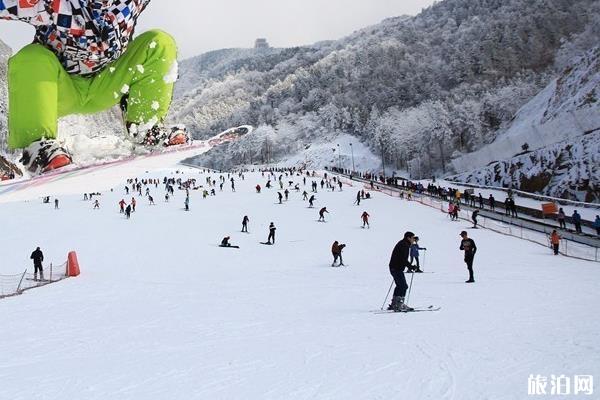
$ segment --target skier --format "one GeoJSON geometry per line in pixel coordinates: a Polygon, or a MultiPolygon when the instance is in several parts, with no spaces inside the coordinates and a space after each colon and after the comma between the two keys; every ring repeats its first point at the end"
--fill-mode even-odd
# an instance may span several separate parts
{"type": "Polygon", "coordinates": [[[137,136],[137,126],[157,122],[153,128],[158,128],[168,111],[171,101],[175,76],[169,76],[176,61],[176,44],[170,35],[158,30],[150,30],[131,40],[138,17],[144,10],[150,0],[125,0],[107,2],[80,0],[59,1],[41,0],[2,0],[0,4],[0,19],[20,20],[35,26],[34,43],[27,45],[11,58],[9,64],[9,148],[24,149],[21,161],[30,172],[45,172],[72,164],[72,156],[57,140],[57,119],[68,114],[90,114],[105,110],[120,103],[130,135],[137,136]]]}
{"type": "Polygon", "coordinates": [[[342,191],[343,184],[341,180],[338,180],[338,182],[339,190],[342,191]]]}
{"type": "Polygon", "coordinates": [[[358,206],[360,206],[361,197],[361,193],[359,190],[356,196],[356,199],[354,203],[355,204],[358,206]]]}
{"type": "Polygon", "coordinates": [[[464,250],[464,260],[467,266],[469,273],[469,278],[465,283],[474,283],[473,263],[475,254],[477,250],[477,248],[474,241],[468,237],[467,231],[461,231],[460,235],[462,239],[460,246],[460,250],[464,250]]]}
{"type": "Polygon", "coordinates": [[[123,198],[119,203],[120,209],[120,213],[124,213],[125,211],[125,207],[126,203],[123,198]]]}
{"type": "Polygon", "coordinates": [[[184,202],[185,211],[189,211],[189,196],[187,196],[184,202]]]}
{"type": "Polygon", "coordinates": [[[552,249],[553,249],[554,255],[558,255],[559,253],[559,247],[561,238],[557,231],[553,230],[552,234],[550,236],[550,241],[552,249]]]}
{"type": "Polygon", "coordinates": [[[427,249],[423,247],[420,247],[418,243],[419,239],[416,235],[413,242],[410,247],[410,266],[408,267],[409,271],[414,272],[421,273],[424,271],[420,269],[419,256],[419,250],[424,250],[426,251],[427,249]],[[413,261],[416,261],[416,268],[414,268],[413,263],[413,261]]]}
{"type": "Polygon", "coordinates": [[[338,266],[344,266],[342,256],[342,251],[346,245],[344,244],[339,244],[339,242],[338,241],[334,241],[331,250],[334,258],[333,262],[331,266],[334,267],[336,266],[336,263],[339,257],[340,262],[338,266]]]}
{"type": "Polygon", "coordinates": [[[559,223],[559,227],[562,229],[566,229],[566,215],[563,209],[564,208],[560,208],[558,213],[557,216],[557,220],[559,223]]]}
{"type": "Polygon", "coordinates": [[[227,236],[223,238],[221,242],[220,247],[231,247],[231,246],[230,242],[229,244],[230,236],[227,236]]]}
{"type": "Polygon", "coordinates": [[[149,205],[155,205],[153,198],[151,195],[148,195],[149,203],[149,205]]]}
{"type": "Polygon", "coordinates": [[[284,193],[285,201],[288,201],[289,194],[289,190],[287,189],[285,189],[284,193]]]}
{"type": "Polygon", "coordinates": [[[365,211],[364,211],[361,216],[361,218],[363,222],[362,228],[366,227],[364,226],[366,225],[370,229],[369,220],[370,215],[365,211]]]}
{"type": "Polygon", "coordinates": [[[32,253],[30,257],[33,261],[34,265],[34,280],[37,280],[38,270],[40,274],[40,280],[44,280],[43,269],[42,263],[44,259],[43,253],[40,248],[41,247],[37,247],[32,253]]]}
{"type": "Polygon", "coordinates": [[[93,209],[99,209],[100,207],[99,199],[98,201],[97,198],[94,202],[93,207],[93,209]]]}
{"type": "Polygon", "coordinates": [[[59,209],[59,201],[56,197],[54,201],[55,209],[59,209]]]}
{"type": "Polygon", "coordinates": [[[275,244],[275,234],[276,228],[273,222],[271,222],[269,226],[269,234],[267,243],[269,244],[275,244]],[[272,239],[272,243],[271,242],[272,239]]]}
{"type": "Polygon", "coordinates": [[[397,243],[393,250],[389,264],[389,269],[396,285],[391,303],[388,307],[388,310],[407,312],[413,310],[412,308],[405,304],[405,297],[408,287],[403,270],[411,265],[408,263],[409,250],[414,238],[414,234],[411,232],[406,232],[403,239],[397,243]]]}
{"type": "Polygon", "coordinates": [[[247,215],[243,217],[242,226],[242,231],[240,232],[244,232],[248,233],[248,225],[249,219],[247,215]]]}
{"type": "Polygon", "coordinates": [[[326,222],[325,219],[324,213],[329,213],[326,208],[327,207],[324,207],[320,209],[319,214],[319,222],[326,222]]]}
{"type": "Polygon", "coordinates": [[[261,191],[261,186],[257,184],[256,187],[256,193],[260,193],[261,191]]]}
{"type": "Polygon", "coordinates": [[[477,228],[477,222],[478,224],[477,218],[479,214],[479,210],[474,210],[472,214],[472,220],[474,224],[473,228],[477,228]]]}
{"type": "Polygon", "coordinates": [[[131,200],[132,212],[135,212],[136,210],[136,201],[134,197],[133,196],[131,200]]]}
{"type": "Polygon", "coordinates": [[[309,208],[313,208],[314,205],[313,204],[315,200],[315,196],[314,195],[310,195],[312,196],[309,199],[309,208]]]}
{"type": "Polygon", "coordinates": [[[131,215],[131,211],[132,209],[131,205],[127,205],[127,207],[125,209],[125,215],[127,219],[130,219],[131,215]]]}
{"type": "Polygon", "coordinates": [[[303,198],[303,201],[306,201],[308,198],[308,193],[305,191],[304,190],[302,194],[303,198]]]}
{"type": "Polygon", "coordinates": [[[282,201],[283,197],[281,193],[279,191],[278,193],[278,198],[279,204],[282,204],[282,201]]]}
{"type": "Polygon", "coordinates": [[[575,227],[576,233],[582,233],[581,222],[581,216],[576,209],[574,211],[571,217],[573,223],[575,227]]]}

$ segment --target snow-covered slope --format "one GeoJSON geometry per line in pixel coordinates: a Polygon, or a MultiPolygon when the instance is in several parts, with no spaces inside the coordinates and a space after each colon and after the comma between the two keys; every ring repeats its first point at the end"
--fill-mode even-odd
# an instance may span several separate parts
{"type": "Polygon", "coordinates": [[[596,47],[577,60],[549,85],[519,111],[508,129],[497,137],[494,142],[476,151],[453,160],[453,164],[457,172],[464,172],[487,164],[492,161],[508,159],[521,152],[521,148],[526,142],[531,150],[540,149],[567,139],[582,142],[578,137],[586,133],[600,128],[600,47],[596,47]]]}
{"type": "Polygon", "coordinates": [[[191,191],[191,212],[183,212],[183,191],[164,203],[162,185],[150,187],[156,206],[139,195],[137,209],[130,221],[117,211],[120,198],[130,202],[123,189],[127,178],[195,178],[201,185],[209,175],[171,165],[172,159],[143,169],[136,162],[81,179],[65,180],[22,190],[22,201],[1,204],[0,215],[6,235],[0,235],[0,273],[18,273],[30,264],[29,255],[36,246],[42,246],[48,262],[61,263],[69,250],[76,250],[83,275],[0,301],[1,398],[14,399],[198,399],[374,399],[439,400],[524,399],[530,374],[600,375],[599,321],[590,316],[590,306],[600,301],[597,285],[600,275],[597,264],[553,256],[547,248],[481,229],[470,231],[479,248],[475,261],[476,285],[464,284],[467,274],[458,245],[458,232],[467,227],[465,222],[452,222],[437,210],[376,193],[359,207],[352,205],[358,187],[344,187],[344,192],[319,191],[316,206],[328,206],[327,223],[317,223],[317,210],[307,208],[299,193],[292,192],[289,201],[277,206],[275,190],[256,194],[253,186],[267,182],[259,173],[236,177],[236,193],[227,189],[203,200],[199,191],[191,191]],[[378,315],[368,312],[379,308],[390,284],[388,265],[390,253],[403,231],[411,229],[421,237],[423,269],[432,273],[415,275],[410,300],[413,305],[441,305],[440,312],[378,315]],[[330,245],[335,239],[347,244],[344,255],[345,268],[331,268],[330,245]],[[75,195],[60,195],[60,210],[38,200],[40,191],[50,196],[63,186],[75,195]],[[271,220],[278,228],[275,246],[261,246],[271,220]],[[81,192],[101,191],[99,211],[82,199],[81,192]],[[226,234],[242,249],[223,249],[216,246],[226,234]],[[360,214],[366,209],[371,215],[371,229],[361,229],[360,214]],[[250,234],[238,234],[243,215],[250,216],[250,234]]]}

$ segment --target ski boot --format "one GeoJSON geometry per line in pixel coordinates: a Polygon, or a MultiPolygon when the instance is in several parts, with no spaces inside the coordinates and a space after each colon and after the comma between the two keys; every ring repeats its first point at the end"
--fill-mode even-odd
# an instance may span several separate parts
{"type": "Polygon", "coordinates": [[[72,163],[72,158],[65,148],[61,146],[57,140],[51,139],[41,139],[32,143],[26,148],[23,151],[22,157],[19,161],[23,164],[28,171],[32,173],[43,173],[63,167],[72,163]]]}
{"type": "Polygon", "coordinates": [[[388,307],[388,310],[391,310],[397,312],[407,312],[415,310],[404,303],[405,299],[404,297],[396,296],[394,296],[391,303],[388,307]]]}
{"type": "Polygon", "coordinates": [[[138,125],[131,123],[127,123],[127,131],[134,139],[134,141],[146,146],[156,146],[161,144],[165,147],[180,145],[189,143],[190,139],[185,126],[179,125],[173,127],[169,129],[160,124],[155,125],[140,136],[138,125]]]}

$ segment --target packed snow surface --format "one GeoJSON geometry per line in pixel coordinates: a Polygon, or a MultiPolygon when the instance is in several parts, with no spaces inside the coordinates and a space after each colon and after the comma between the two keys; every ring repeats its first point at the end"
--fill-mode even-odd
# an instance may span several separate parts
{"type": "Polygon", "coordinates": [[[469,228],[467,222],[452,222],[437,210],[374,192],[372,199],[353,206],[358,187],[344,186],[343,192],[319,190],[315,209],[309,209],[299,193],[291,190],[290,200],[279,206],[275,189],[264,189],[267,177],[248,172],[243,181],[236,175],[236,193],[226,181],[223,191],[203,200],[200,191],[191,191],[190,212],[183,211],[185,193],[177,191],[167,204],[162,185],[150,189],[157,205],[150,206],[145,196],[137,196],[138,208],[129,221],[118,210],[118,201],[132,199],[123,192],[126,178],[194,177],[203,185],[208,174],[175,165],[173,153],[103,170],[23,188],[0,205],[2,225],[0,274],[18,273],[30,265],[29,254],[40,245],[48,262],[63,263],[69,250],[77,250],[82,275],[0,301],[1,338],[0,398],[13,399],[448,399],[525,399],[529,374],[600,375],[600,323],[592,311],[600,301],[598,264],[553,256],[548,248],[481,229],[468,231],[479,247],[475,260],[475,285],[464,284],[467,274],[459,248],[459,231],[469,228]],[[369,312],[380,308],[391,281],[387,267],[391,250],[407,229],[416,233],[427,250],[420,258],[426,274],[415,275],[410,305],[440,305],[440,312],[377,315],[369,312]],[[343,254],[347,267],[331,268],[330,246],[335,239],[348,245],[343,254]],[[93,210],[91,202],[82,200],[83,192],[100,191],[101,210],[93,210]],[[275,246],[264,246],[270,221],[278,227],[275,246]],[[61,191],[59,211],[38,199],[61,191]],[[220,249],[217,244],[227,234],[241,249],[220,249]],[[361,229],[360,216],[365,209],[371,216],[371,229],[361,229]],[[242,216],[250,216],[249,234],[240,233],[242,216]],[[319,207],[328,209],[327,223],[317,223],[319,207]],[[256,183],[264,186],[261,195],[254,191],[256,183]]]}

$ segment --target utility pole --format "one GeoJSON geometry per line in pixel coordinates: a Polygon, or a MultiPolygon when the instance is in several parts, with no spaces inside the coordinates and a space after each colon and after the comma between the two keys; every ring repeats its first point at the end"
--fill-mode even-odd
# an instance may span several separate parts
{"type": "Polygon", "coordinates": [[[383,142],[380,138],[380,144],[382,156],[383,173],[384,181],[386,176],[385,169],[385,158],[384,153],[383,142]]]}
{"type": "Polygon", "coordinates": [[[351,150],[352,162],[352,171],[354,174],[355,170],[355,167],[353,151],[353,145],[354,144],[350,143],[351,150]]]}

